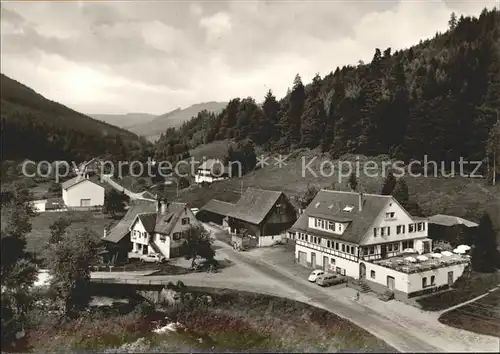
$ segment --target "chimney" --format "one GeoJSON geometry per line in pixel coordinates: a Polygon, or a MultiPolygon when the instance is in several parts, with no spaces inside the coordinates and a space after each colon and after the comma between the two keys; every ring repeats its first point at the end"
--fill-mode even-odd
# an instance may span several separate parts
{"type": "Polygon", "coordinates": [[[161,203],[161,214],[165,214],[167,210],[168,204],[170,203],[168,203],[164,200],[162,200],[161,203]]]}
{"type": "Polygon", "coordinates": [[[156,213],[158,213],[162,210],[161,209],[162,202],[160,198],[157,198],[156,211],[156,213]]]}
{"type": "Polygon", "coordinates": [[[106,238],[107,234],[107,228],[104,228],[104,236],[102,237],[106,238]]]}
{"type": "Polygon", "coordinates": [[[358,200],[359,206],[359,212],[362,212],[363,206],[363,193],[360,192],[358,195],[359,197],[359,202],[358,200]]]}

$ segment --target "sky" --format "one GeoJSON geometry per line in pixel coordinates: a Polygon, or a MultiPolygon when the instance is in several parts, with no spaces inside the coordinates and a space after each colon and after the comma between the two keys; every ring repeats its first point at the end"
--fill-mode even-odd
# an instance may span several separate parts
{"type": "Polygon", "coordinates": [[[467,0],[446,1],[430,0],[262,1],[105,1],[1,2],[1,72],[49,98],[86,114],[117,114],[135,112],[162,114],[176,108],[207,101],[227,101],[231,98],[253,96],[259,103],[270,88],[280,99],[292,84],[295,75],[299,72],[304,83],[310,82],[316,73],[324,76],[339,66],[356,64],[359,60],[370,61],[376,48],[404,49],[447,29],[451,12],[466,16],[478,16],[483,8],[492,9],[500,0],[467,0]]]}

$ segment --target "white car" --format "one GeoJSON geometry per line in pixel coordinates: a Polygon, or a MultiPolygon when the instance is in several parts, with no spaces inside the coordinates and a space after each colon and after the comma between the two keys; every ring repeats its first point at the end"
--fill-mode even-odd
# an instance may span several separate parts
{"type": "Polygon", "coordinates": [[[315,282],[318,277],[319,276],[324,274],[326,273],[322,270],[315,270],[309,275],[308,280],[308,281],[313,282],[315,282]]]}
{"type": "Polygon", "coordinates": [[[167,259],[163,256],[158,254],[148,254],[146,255],[141,255],[140,259],[141,259],[142,262],[155,263],[161,263],[165,261],[167,259]]]}

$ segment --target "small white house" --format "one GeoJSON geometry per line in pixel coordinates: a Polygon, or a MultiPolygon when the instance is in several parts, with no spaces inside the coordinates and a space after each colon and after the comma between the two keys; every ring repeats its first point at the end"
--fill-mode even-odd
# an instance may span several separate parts
{"type": "Polygon", "coordinates": [[[45,212],[46,210],[46,205],[48,200],[46,199],[43,199],[39,200],[33,200],[32,203],[34,208],[36,212],[45,212]]]}
{"type": "Polygon", "coordinates": [[[105,189],[100,185],[83,176],[80,175],[62,183],[62,197],[66,206],[70,208],[104,206],[104,201],[105,189]]]}
{"type": "Polygon", "coordinates": [[[228,169],[224,166],[223,162],[217,159],[210,159],[203,162],[198,168],[195,175],[195,183],[204,183],[202,182],[211,183],[217,181],[224,180],[229,177],[228,173],[228,169]]]}

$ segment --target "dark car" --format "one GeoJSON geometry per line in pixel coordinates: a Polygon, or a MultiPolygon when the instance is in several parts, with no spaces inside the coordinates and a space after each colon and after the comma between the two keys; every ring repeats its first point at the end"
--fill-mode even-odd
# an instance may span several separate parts
{"type": "Polygon", "coordinates": [[[211,260],[206,260],[196,263],[193,269],[196,272],[204,272],[202,271],[216,272],[219,267],[219,263],[217,260],[213,259],[211,260]]]}

